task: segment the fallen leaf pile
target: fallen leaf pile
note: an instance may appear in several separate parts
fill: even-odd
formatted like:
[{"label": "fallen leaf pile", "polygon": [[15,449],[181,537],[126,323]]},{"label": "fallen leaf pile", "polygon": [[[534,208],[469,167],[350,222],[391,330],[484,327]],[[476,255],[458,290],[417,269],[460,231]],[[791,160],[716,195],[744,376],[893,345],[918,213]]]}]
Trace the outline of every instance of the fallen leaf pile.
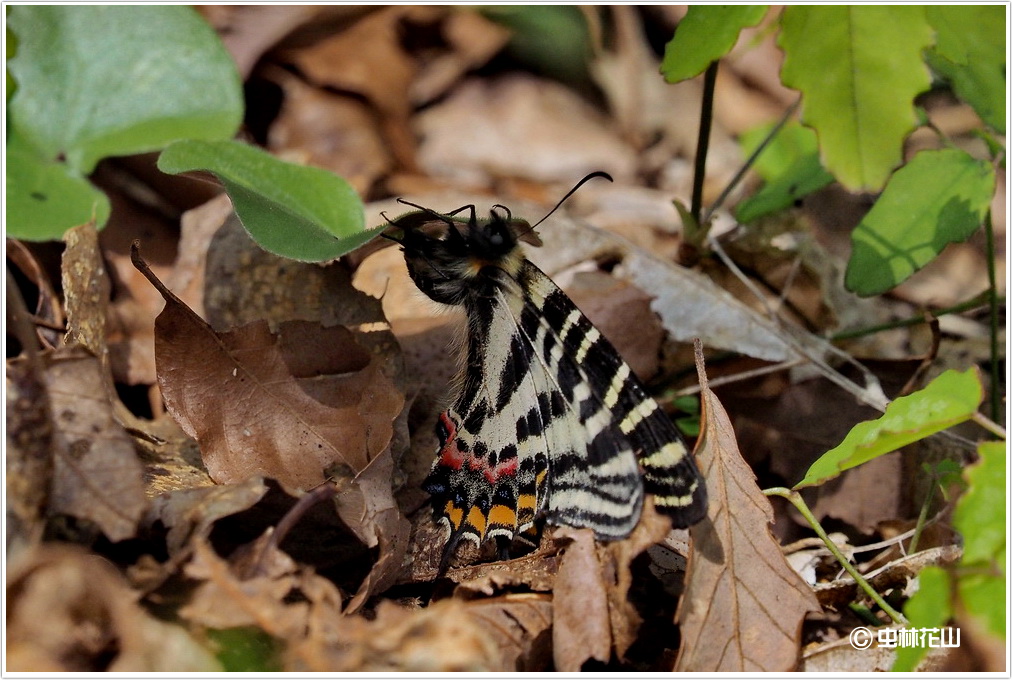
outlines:
[{"label": "fallen leaf pile", "polygon": [[[441,212],[502,202],[518,217],[539,218],[584,173],[604,169],[616,184],[587,186],[540,228],[545,245],[529,256],[565,288],[648,384],[669,389],[702,384],[701,430],[695,453],[710,492],[709,516],[689,532],[673,530],[648,499],[640,524],[627,540],[600,545],[589,530],[550,528],[536,550],[501,563],[463,552],[445,578],[435,580],[443,538],[421,486],[438,446],[433,423],[448,401],[460,323],[458,313],[434,308],[410,283],[399,251],[381,240],[323,266],[288,261],[257,248],[232,212],[227,197],[201,179],[158,174],[150,156],[105,160],[92,179],[111,195],[115,210],[101,234],[88,224],[69,230],[62,245],[8,242],[7,481],[7,668],[12,671],[374,671],[785,671],[815,667],[858,621],[847,605],[863,597],[823,550],[782,546],[812,536],[804,520],[760,490],[797,481],[814,458],[872,412],[821,376],[781,370],[718,388],[718,378],[823,352],[818,336],[849,314],[837,273],[844,256],[815,199],[788,225],[734,246],[732,254],[810,336],[790,336],[727,271],[676,266],[679,218],[671,199],[689,200],[701,94],[698,81],[664,85],[652,33],[671,35],[685,8],[583,8],[591,27],[607,19],[616,34],[596,37],[588,74],[566,84],[516,62],[514,32],[479,10],[439,7],[200,7],[222,37],[247,84],[246,136],[282,158],[325,168],[345,177],[367,202],[367,227],[402,212],[397,195]],[[703,203],[716,199],[743,160],[734,136],[780,116],[794,97],[778,85],[779,54],[759,27],[744,31],[736,58],[721,72]],[[906,452],[856,469],[812,493],[811,503],[849,548],[902,534],[913,526],[925,492],[902,482],[919,459]],[[891,397],[911,378],[927,340],[914,329],[881,341],[854,344]],[[883,588],[901,594],[922,564],[896,552],[899,539],[854,560]],[[944,517],[922,540],[924,565],[956,560]],[[927,296],[913,277],[898,303],[863,301],[865,319],[901,314]],[[961,345],[965,362],[985,351],[972,327]],[[784,234],[804,233],[805,249],[786,250],[773,244]],[[713,390],[690,340],[704,338]],[[979,266],[963,277],[969,289],[984,276]],[[851,204],[839,220],[855,223],[860,212]],[[866,658],[833,670],[865,670]],[[655,390],[669,411],[671,391]]]}]

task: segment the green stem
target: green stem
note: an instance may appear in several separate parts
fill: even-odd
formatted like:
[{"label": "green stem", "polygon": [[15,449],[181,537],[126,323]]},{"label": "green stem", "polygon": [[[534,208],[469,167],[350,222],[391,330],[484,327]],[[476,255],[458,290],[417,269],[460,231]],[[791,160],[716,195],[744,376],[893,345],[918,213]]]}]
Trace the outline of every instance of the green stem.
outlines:
[{"label": "green stem", "polygon": [[715,211],[720,207],[743,178],[748,170],[754,165],[756,160],[762,152],[771,142],[793,115],[799,106],[801,101],[800,96],[784,113],[778,121],[728,183],[724,189],[702,217],[702,223],[707,223]]},{"label": "green stem", "polygon": [[703,188],[705,177],[705,167],[713,116],[713,102],[716,78],[718,67],[718,61],[712,61],[705,71],[699,131],[695,161],[693,184],[690,212],[697,224],[703,226],[700,220]]},{"label": "green stem", "polygon": [[1001,415],[1000,393],[999,382],[1000,378],[999,369],[999,355],[998,297],[996,282],[994,237],[991,213],[989,210],[985,218],[986,252],[989,283],[988,297],[990,306],[990,329],[991,353],[990,362],[991,384],[990,394],[991,414],[991,420],[998,422]]},{"label": "green stem", "polygon": [[805,518],[819,537],[842,566],[855,581],[882,610],[886,612],[895,623],[903,626],[907,623],[906,619],[883,599],[862,576],[828,536],[798,492],[782,487],[775,487],[762,491],[767,496],[780,496],[792,503]]},{"label": "green stem", "polygon": [[[925,314],[874,326],[843,331],[831,335],[829,339],[834,341],[854,338],[903,327],[921,324],[926,322]],[[949,314],[962,312],[989,304],[991,291],[986,291],[971,299],[946,308],[940,309],[932,312],[933,317],[939,317]],[[997,302],[1004,305],[1005,300],[1004,296],[998,296]],[[997,314],[992,312],[992,319],[997,320]]]},{"label": "green stem", "polygon": [[932,474],[932,481],[923,503],[915,526],[915,530],[908,547],[907,554],[912,554],[917,552],[917,547],[922,532],[925,526],[930,506],[934,496],[935,488],[939,482],[936,475]]}]

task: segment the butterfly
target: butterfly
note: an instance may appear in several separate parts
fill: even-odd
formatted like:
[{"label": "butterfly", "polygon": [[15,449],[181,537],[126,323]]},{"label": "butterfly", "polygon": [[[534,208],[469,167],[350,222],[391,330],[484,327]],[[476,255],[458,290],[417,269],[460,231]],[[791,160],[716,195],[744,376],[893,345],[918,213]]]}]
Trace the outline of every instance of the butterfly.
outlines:
[{"label": "butterfly", "polygon": [[541,245],[533,229],[548,217],[588,179],[612,177],[598,171],[585,177],[534,227],[502,205],[493,205],[487,219],[479,220],[473,204],[444,213],[400,200],[416,210],[392,220],[385,236],[400,243],[412,281],[433,301],[465,309],[467,324],[453,402],[438,418],[439,451],[423,486],[431,496],[434,519],[449,530],[438,573],[444,573],[460,541],[496,543],[500,559],[507,558],[514,540],[535,536],[541,522],[592,529],[599,541],[627,538],[639,520],[645,493],[653,494],[657,509],[670,516],[675,527],[688,527],[706,514],[706,486],[679,432],[610,343],[554,282],[525,257],[521,241]]}]

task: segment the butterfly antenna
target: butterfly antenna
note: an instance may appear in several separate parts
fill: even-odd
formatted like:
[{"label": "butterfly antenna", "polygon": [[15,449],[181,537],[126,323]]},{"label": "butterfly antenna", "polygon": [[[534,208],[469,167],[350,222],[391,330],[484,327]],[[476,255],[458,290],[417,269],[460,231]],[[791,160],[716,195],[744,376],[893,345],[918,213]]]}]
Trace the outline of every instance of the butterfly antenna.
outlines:
[{"label": "butterfly antenna", "polygon": [[530,228],[532,230],[542,223],[550,216],[583,185],[592,179],[600,177],[612,182],[615,180],[607,173],[603,171],[597,171],[587,175],[582,179],[558,202],[554,208]]}]

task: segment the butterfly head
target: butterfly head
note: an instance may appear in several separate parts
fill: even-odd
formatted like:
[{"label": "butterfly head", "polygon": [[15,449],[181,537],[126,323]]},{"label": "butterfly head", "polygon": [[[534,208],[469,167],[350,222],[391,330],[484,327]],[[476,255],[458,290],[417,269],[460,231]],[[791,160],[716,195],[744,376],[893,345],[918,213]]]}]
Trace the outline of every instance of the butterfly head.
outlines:
[{"label": "butterfly head", "polygon": [[[419,209],[392,220],[386,236],[401,243],[411,278],[421,291],[437,302],[456,305],[465,303],[469,296],[486,295],[516,274],[524,259],[517,244],[523,234],[531,230],[527,220],[513,218],[507,208],[497,205],[492,208],[488,219],[477,220],[473,204],[445,214],[401,201]],[[456,215],[469,210],[469,217],[461,218]]]}]

